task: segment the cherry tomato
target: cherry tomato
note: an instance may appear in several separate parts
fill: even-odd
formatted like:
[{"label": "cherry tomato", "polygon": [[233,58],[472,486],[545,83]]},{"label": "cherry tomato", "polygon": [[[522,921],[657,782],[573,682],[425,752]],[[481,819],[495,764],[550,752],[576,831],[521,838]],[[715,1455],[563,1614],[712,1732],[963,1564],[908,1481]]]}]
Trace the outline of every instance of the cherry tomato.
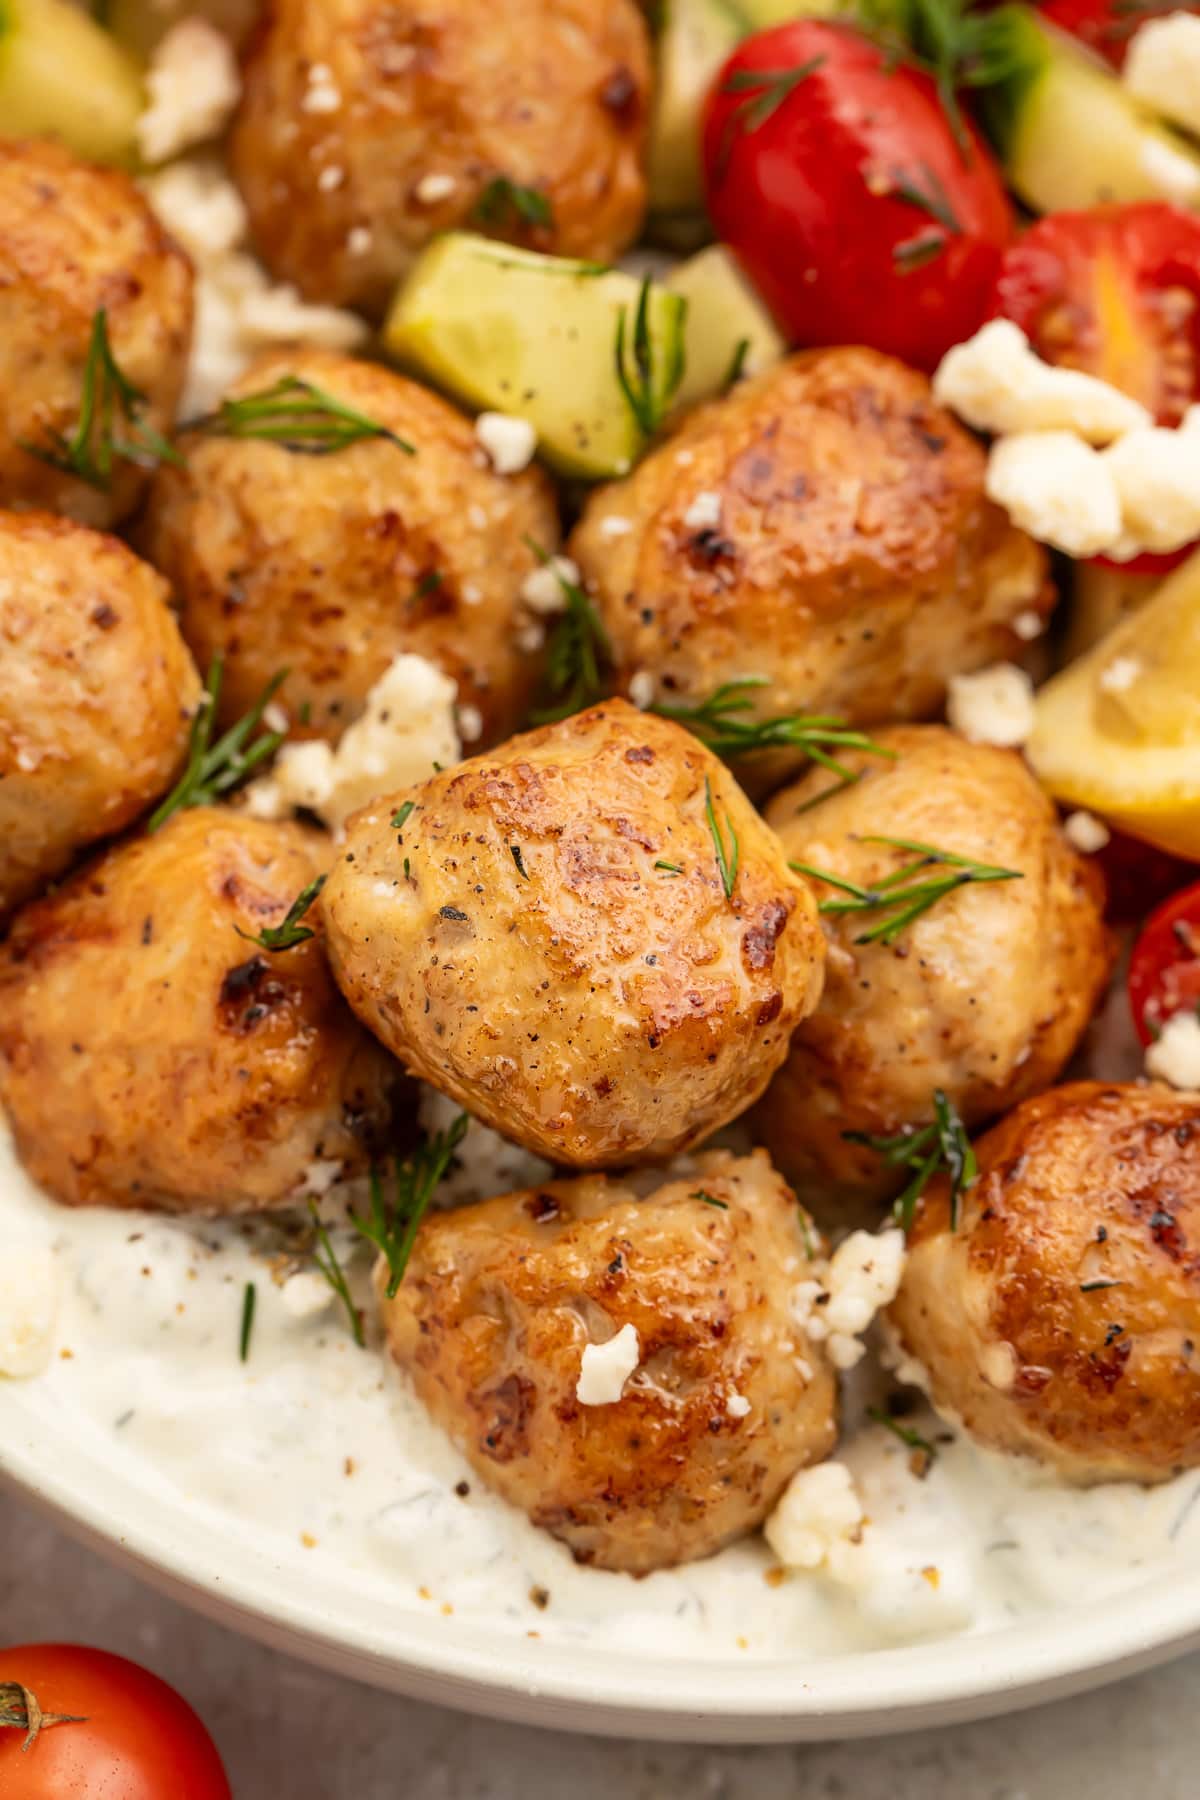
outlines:
[{"label": "cherry tomato", "polygon": [[1039,8],[1052,22],[1084,43],[1116,67],[1122,67],[1132,37],[1147,19],[1176,12],[1200,10],[1200,0],[1040,0]]},{"label": "cherry tomato", "polygon": [[17,1726],[0,1727],[0,1793],[8,1800],[168,1800],[232,1800],[230,1785],[213,1741],[195,1713],[180,1696],[157,1677],[124,1658],[95,1649],[59,1644],[22,1645],[0,1652],[0,1683],[16,1683],[33,1693],[44,1715],[73,1715],[72,1721],[45,1725],[27,1750],[24,1730]]},{"label": "cherry tomato", "polygon": [[1200,1003],[1200,883],[1179,891],[1152,914],[1135,943],[1128,976],[1128,993],[1136,1029],[1143,1044],[1150,1043],[1168,1017],[1182,1010],[1195,1010]]},{"label": "cherry tomato", "polygon": [[931,79],[918,69],[893,64],[879,46],[851,25],[801,18],[747,39],[724,66],[706,104],[703,141],[707,196],[712,220],[793,344],[867,344],[927,370],[935,367],[948,348],[972,334],[987,314],[1000,259],[1012,231],[1012,213],[996,163],[969,121],[962,121],[958,138]]},{"label": "cherry tomato", "polygon": [[1019,324],[1044,359],[1096,374],[1142,402],[1163,425],[1176,425],[1200,393],[1200,216],[1164,202],[1145,202],[1047,215],[1005,252],[997,284],[995,310]]},{"label": "cherry tomato", "polygon": [[1106,885],[1106,916],[1115,925],[1140,924],[1154,908],[1195,876],[1195,866],[1163,850],[1113,829],[1108,843],[1091,859],[1100,866]]}]

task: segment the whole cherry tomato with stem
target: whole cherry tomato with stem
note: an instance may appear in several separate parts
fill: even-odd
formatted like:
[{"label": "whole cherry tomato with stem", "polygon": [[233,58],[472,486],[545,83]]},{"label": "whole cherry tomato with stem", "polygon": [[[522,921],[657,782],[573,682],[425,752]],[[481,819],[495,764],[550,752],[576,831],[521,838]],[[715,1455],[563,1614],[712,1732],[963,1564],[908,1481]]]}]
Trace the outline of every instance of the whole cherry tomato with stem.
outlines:
[{"label": "whole cherry tomato with stem", "polygon": [[1001,256],[1012,234],[1013,215],[997,165],[977,131],[956,106],[950,114],[932,77],[851,24],[801,18],[748,38],[725,64],[710,93],[702,132],[707,198],[714,226],[795,346],[863,343],[931,371],[949,347],[972,334],[989,312]]},{"label": "whole cherry tomato with stem", "polygon": [[86,1647],[52,1643],[21,1645],[0,1651],[0,1794],[7,1800],[232,1800],[232,1790],[213,1740],[192,1708],[158,1676],[119,1656]]}]

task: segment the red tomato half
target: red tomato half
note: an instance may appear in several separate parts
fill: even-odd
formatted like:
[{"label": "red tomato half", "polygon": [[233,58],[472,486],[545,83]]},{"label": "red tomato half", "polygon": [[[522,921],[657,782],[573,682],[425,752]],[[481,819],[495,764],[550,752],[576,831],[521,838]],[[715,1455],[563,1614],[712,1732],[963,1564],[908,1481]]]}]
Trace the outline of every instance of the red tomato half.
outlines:
[{"label": "red tomato half", "polygon": [[1005,252],[997,284],[995,311],[1019,324],[1043,359],[1096,374],[1142,402],[1162,424],[1175,425],[1200,394],[1200,216],[1166,203],[1147,202],[1052,214],[1039,221]]},{"label": "red tomato half", "polygon": [[1136,1029],[1143,1044],[1151,1042],[1166,1019],[1180,1010],[1195,1010],[1200,1003],[1200,883],[1179,891],[1153,913],[1135,943],[1128,976],[1128,993]]},{"label": "red tomato half", "polygon": [[974,333],[988,311],[1002,250],[1011,236],[1012,214],[996,164],[969,123],[959,143],[929,77],[904,65],[893,66],[878,45],[849,25],[804,18],[752,36],[739,47],[717,78],[706,109],[703,144],[708,205],[718,236],[730,247],[794,345],[866,344],[930,370],[949,347]]},{"label": "red tomato half", "polygon": [[23,1731],[16,1727],[0,1727],[0,1794],[11,1800],[221,1800],[232,1800],[230,1785],[211,1737],[188,1704],[160,1679],[126,1659],[94,1649],[57,1644],[24,1645],[0,1651],[0,1683],[16,1682],[33,1693],[44,1714],[75,1715],[77,1721],[46,1726],[27,1751]]},{"label": "red tomato half", "polygon": [[1059,27],[1077,38],[1118,68],[1123,64],[1132,37],[1147,19],[1181,11],[1200,11],[1200,0],[1044,0],[1038,8]]}]

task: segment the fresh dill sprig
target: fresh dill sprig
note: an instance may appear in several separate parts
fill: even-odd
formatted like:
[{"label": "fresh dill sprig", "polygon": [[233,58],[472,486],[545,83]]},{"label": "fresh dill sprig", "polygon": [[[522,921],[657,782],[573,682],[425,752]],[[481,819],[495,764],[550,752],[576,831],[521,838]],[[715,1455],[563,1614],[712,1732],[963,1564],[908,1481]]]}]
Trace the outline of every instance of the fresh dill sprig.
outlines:
[{"label": "fresh dill sprig", "polygon": [[239,1359],[244,1364],[248,1359],[256,1306],[256,1285],[252,1282],[248,1282],[244,1289],[239,1340]]},{"label": "fresh dill sprig", "polygon": [[148,397],[129,380],[117,362],[109,340],[106,309],[100,308],[94,314],[83,375],[80,408],[76,423],[69,433],[47,428],[46,443],[23,442],[20,447],[57,470],[102,491],[110,490],[114,461],[122,460],[146,469],[167,461],[181,467],[185,460],[164,436],[143,422],[142,415]]},{"label": "fresh dill sprig", "polygon": [[682,331],[667,333],[665,346],[661,350],[650,327],[649,311],[652,282],[648,275],[641,283],[631,332],[628,325],[628,307],[622,306],[618,312],[614,348],[615,371],[622,393],[642,434],[648,438],[654,435],[662,424],[683,378],[685,363]]},{"label": "fresh dill sprig", "polygon": [[401,831],[415,809],[417,803],[412,799],[404,801],[390,820],[391,827]]},{"label": "fresh dill sprig", "polygon": [[689,1197],[699,1201],[711,1207],[723,1210],[729,1210],[728,1203],[717,1198],[704,1189],[699,1189],[692,1192]]},{"label": "fresh dill sprig", "polygon": [[950,1210],[952,1230],[957,1230],[962,1197],[978,1179],[977,1160],[960,1115],[943,1090],[939,1088],[933,1092],[934,1121],[919,1128],[888,1137],[850,1131],[841,1134],[846,1141],[866,1146],[880,1155],[887,1167],[913,1169],[912,1178],[893,1204],[894,1217],[906,1232],[911,1229],[918,1201],[932,1176],[941,1169],[950,1176]]},{"label": "fresh dill sprig", "polygon": [[736,883],[739,865],[740,845],[738,834],[726,809],[723,832],[717,821],[710,779],[705,777],[705,814],[725,895],[728,900],[732,899]]},{"label": "fresh dill sprig", "polygon": [[544,702],[531,714],[535,723],[550,723],[569,716],[595,703],[606,691],[606,676],[614,664],[610,640],[595,607],[582,587],[563,573],[556,559],[528,536],[523,541],[543,565],[553,571],[564,597],[565,607],[556,622],[547,648]]},{"label": "fresh dill sprig", "polygon": [[785,102],[799,85],[827,61],[825,54],[819,54],[798,65],[784,69],[744,69],[734,71],[727,76],[720,90],[723,94],[739,94],[743,96],[731,115],[730,129],[751,133],[761,128]]},{"label": "fresh dill sprig", "polygon": [[323,872],[307,885],[296,897],[284,918],[277,926],[264,927],[259,933],[250,933],[235,925],[235,929],[240,936],[269,952],[283,952],[311,939],[315,934],[312,928],[300,923],[321,892],[328,877]]},{"label": "fresh dill sprig", "polygon": [[554,221],[552,205],[547,195],[539,189],[514,182],[503,174],[490,180],[480,194],[473,209],[473,217],[484,224],[501,224],[511,221],[530,227],[552,228]]},{"label": "fresh dill sprig", "polygon": [[[909,925],[947,895],[971,883],[990,883],[1023,878],[1022,872],[985,864],[918,841],[881,836],[863,836],[855,841],[910,851],[917,858],[868,888],[833,873],[796,860],[788,865],[794,870],[844,893],[848,898],[820,900],[819,912],[831,916],[876,912],[884,915],[879,921],[853,940],[857,946],[878,942],[890,947]],[[948,870],[944,875],[920,879],[935,866]]]},{"label": "fresh dill sprig", "polygon": [[286,731],[266,730],[254,737],[267,708],[289,672],[281,669],[270,680],[251,709],[213,744],[212,740],[223,680],[223,659],[219,653],[213,659],[192,725],[186,766],[178,782],[147,821],[147,831],[153,833],[177,811],[193,806],[207,805],[239,786],[258,766],[275,753],[286,736]]},{"label": "fresh dill sprig", "polygon": [[890,1432],[909,1449],[922,1453],[931,1462],[937,1459],[937,1449],[933,1444],[913,1428],[905,1426],[882,1408],[872,1406],[866,1409],[867,1416]]},{"label": "fresh dill sprig", "polygon": [[376,1246],[385,1258],[389,1272],[386,1296],[393,1299],[402,1281],[422,1219],[468,1128],[469,1116],[462,1112],[448,1129],[428,1139],[406,1159],[395,1158],[393,1173],[394,1195],[390,1202],[385,1199],[382,1173],[373,1166],[370,1175],[370,1215],[364,1220],[351,1213],[351,1222],[363,1237]]},{"label": "fresh dill sprig", "polygon": [[782,714],[759,719],[753,716],[753,690],[769,685],[766,676],[744,676],[727,681],[701,702],[658,702],[649,710],[683,725],[726,761],[783,748],[798,749],[810,760],[838,776],[838,786],[851,785],[859,776],[836,759],[835,751],[855,750],[893,760],[896,753],[877,745],[869,736],[848,726],[846,721],[835,715]]},{"label": "fresh dill sprig", "polygon": [[682,874],[682,866],[665,860],[659,859],[653,865],[655,870],[674,876]]},{"label": "fresh dill sprig", "polygon": [[352,1297],[347,1279],[326,1228],[321,1220],[317,1202],[310,1198],[308,1204],[316,1235],[316,1245],[312,1253],[314,1264],[343,1305],[346,1312],[355,1343],[361,1348],[365,1345],[362,1317]]},{"label": "fresh dill sprig", "polygon": [[408,455],[415,454],[415,446],[388,428],[341,401],[323,389],[295,375],[288,375],[258,393],[223,400],[216,411],[188,423],[186,430],[235,439],[259,439],[273,442],[291,453],[326,456],[365,439],[384,438]]}]

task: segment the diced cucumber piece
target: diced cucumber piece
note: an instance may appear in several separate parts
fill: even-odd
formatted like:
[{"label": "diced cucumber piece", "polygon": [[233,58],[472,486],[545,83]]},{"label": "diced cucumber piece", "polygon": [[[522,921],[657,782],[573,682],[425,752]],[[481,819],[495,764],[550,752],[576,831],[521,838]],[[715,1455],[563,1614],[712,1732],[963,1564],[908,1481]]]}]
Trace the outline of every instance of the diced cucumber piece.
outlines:
[{"label": "diced cucumber piece", "polygon": [[687,299],[685,374],[675,402],[680,409],[723,392],[734,373],[753,374],[782,358],[787,346],[766,308],[724,247],[716,244],[676,268],[667,279],[667,286]]},{"label": "diced cucumber piece", "polygon": [[135,158],[137,121],[144,105],[141,78],[136,62],[89,16],[67,0],[0,0],[0,128],[6,136],[53,136],[87,159],[103,163],[130,164]]},{"label": "diced cucumber piece", "polygon": [[1040,212],[1086,208],[1099,203],[1160,199],[1200,207],[1200,151],[1149,114],[1134,100],[1107,66],[1025,6],[1004,8],[1004,49],[1013,71],[1003,83],[983,94],[982,104],[989,129],[1003,157],[1010,184],[1021,199]]},{"label": "diced cucumber piece", "polygon": [[682,213],[702,211],[704,202],[699,139],[703,106],[714,77],[731,52],[752,28],[736,0],[665,0],[658,43],[658,73],[648,146],[648,177],[650,204],[652,213]]},{"label": "diced cucumber piece", "polygon": [[625,473],[668,411],[682,378],[687,300],[664,286],[611,269],[528,252],[470,233],[449,233],[429,246],[398,293],[384,329],[384,342],[400,361],[470,406],[518,415],[534,425],[543,457],[563,473],[594,479]]}]

